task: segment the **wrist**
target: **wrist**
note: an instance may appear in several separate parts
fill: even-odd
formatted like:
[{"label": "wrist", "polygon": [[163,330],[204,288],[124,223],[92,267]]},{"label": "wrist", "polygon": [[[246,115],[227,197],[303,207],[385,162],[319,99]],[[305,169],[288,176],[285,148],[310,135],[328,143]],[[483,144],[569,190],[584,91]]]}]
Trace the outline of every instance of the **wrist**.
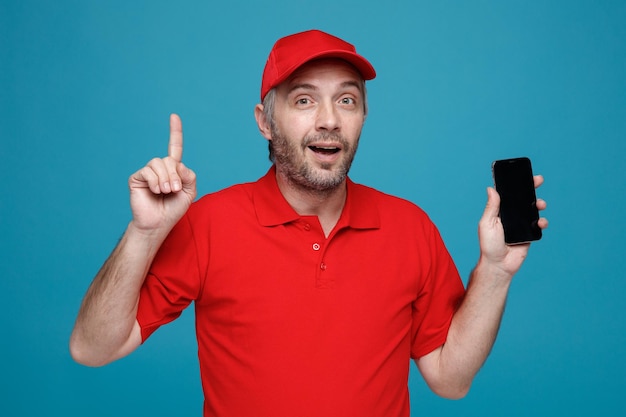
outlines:
[{"label": "wrist", "polygon": [[169,230],[153,229],[146,229],[139,226],[132,220],[128,225],[123,237],[122,240],[127,245],[142,253],[154,255],[161,245],[169,233]]},{"label": "wrist", "polygon": [[472,276],[478,276],[485,279],[489,278],[494,280],[494,282],[508,285],[511,281],[514,275],[502,267],[500,263],[491,260],[485,257],[481,256],[478,261],[473,271]]}]

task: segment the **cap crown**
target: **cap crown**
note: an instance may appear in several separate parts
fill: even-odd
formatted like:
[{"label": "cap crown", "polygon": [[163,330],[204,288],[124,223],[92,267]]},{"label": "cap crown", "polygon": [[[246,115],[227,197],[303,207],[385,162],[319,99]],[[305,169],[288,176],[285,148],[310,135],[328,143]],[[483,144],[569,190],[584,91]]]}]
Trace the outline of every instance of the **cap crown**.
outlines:
[{"label": "cap crown", "polygon": [[269,55],[264,69],[261,90],[261,102],[270,90],[287,79],[297,68],[314,59],[325,58],[340,58],[354,65],[360,73],[364,80],[370,80],[376,77],[376,73],[372,65],[363,57],[356,52],[356,48],[351,44],[337,37],[318,30],[310,30],[283,37],[276,42]]}]

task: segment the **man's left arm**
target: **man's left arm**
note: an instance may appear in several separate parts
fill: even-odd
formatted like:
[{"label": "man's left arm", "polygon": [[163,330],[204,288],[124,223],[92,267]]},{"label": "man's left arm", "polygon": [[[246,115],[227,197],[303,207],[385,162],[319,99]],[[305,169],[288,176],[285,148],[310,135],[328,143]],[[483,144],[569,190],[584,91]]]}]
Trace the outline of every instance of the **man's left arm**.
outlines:
[{"label": "man's left arm", "polygon": [[[485,361],[493,346],[501,321],[509,288],[514,274],[518,271],[527,255],[531,244],[506,245],[504,241],[504,232],[499,216],[500,197],[494,188],[489,188],[487,205],[479,224],[480,258],[470,277],[465,297],[453,317],[445,344],[417,360],[418,367],[428,385],[436,394],[448,398],[460,398],[466,395],[470,388],[473,379]],[[546,206],[545,201],[537,199],[537,207],[542,211]],[[543,230],[549,223],[545,218],[540,218],[539,225]],[[542,176],[535,176],[535,187],[539,187],[543,181]]]}]

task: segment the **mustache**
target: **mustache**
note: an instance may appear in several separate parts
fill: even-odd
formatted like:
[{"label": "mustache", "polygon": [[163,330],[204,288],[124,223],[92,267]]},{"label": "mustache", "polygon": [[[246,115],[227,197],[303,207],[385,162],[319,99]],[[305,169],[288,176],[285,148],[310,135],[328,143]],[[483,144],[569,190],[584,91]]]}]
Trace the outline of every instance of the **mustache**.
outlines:
[{"label": "mustache", "polygon": [[341,144],[342,148],[346,150],[350,148],[349,142],[340,134],[336,132],[329,132],[325,131],[318,134],[306,136],[303,141],[303,147],[307,147],[313,143],[326,142],[330,142],[337,143]]}]

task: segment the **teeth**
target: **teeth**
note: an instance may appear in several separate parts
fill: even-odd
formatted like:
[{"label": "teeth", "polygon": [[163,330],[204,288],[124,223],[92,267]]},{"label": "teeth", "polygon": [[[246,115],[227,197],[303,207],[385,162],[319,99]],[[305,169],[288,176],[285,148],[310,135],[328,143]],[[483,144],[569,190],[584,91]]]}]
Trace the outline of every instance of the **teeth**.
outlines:
[{"label": "teeth", "polygon": [[336,153],[340,151],[339,148],[330,146],[326,147],[314,146],[309,146],[310,149],[315,152],[322,153],[328,153],[326,154]]}]

